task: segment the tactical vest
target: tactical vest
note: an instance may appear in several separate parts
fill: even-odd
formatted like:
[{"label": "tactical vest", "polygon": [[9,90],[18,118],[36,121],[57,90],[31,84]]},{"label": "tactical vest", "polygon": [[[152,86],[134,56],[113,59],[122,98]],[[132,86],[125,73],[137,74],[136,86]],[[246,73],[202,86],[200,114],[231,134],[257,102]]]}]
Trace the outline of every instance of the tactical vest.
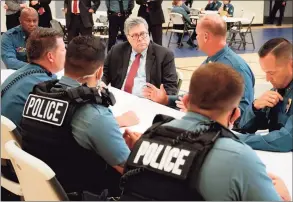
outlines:
[{"label": "tactical vest", "polygon": [[51,80],[39,84],[34,87],[27,100],[23,111],[23,115],[21,123],[22,145],[24,150],[48,164],[56,174],[57,178],[67,193],[74,192],[90,191],[95,193],[99,193],[105,188],[105,172],[107,172],[107,163],[93,151],[88,150],[80,146],[73,137],[71,125],[72,118],[77,109],[86,104],[95,104],[102,105],[106,107],[115,104],[115,98],[107,89],[103,89],[100,94],[97,89],[84,86],[68,89],[58,84],[58,80]]},{"label": "tactical vest", "polygon": [[123,192],[120,200],[127,201],[136,200],[177,201],[200,201],[204,199],[198,191],[198,175],[205,158],[208,153],[218,138],[222,137],[233,138],[238,138],[227,129],[215,122],[208,123],[207,125],[199,125],[198,130],[190,131],[185,130],[163,125],[163,124],[172,120],[173,118],[162,115],[157,115],[154,120],[155,124],[145,132],[135,145],[129,157],[125,166],[124,174],[121,179],[120,186]]}]

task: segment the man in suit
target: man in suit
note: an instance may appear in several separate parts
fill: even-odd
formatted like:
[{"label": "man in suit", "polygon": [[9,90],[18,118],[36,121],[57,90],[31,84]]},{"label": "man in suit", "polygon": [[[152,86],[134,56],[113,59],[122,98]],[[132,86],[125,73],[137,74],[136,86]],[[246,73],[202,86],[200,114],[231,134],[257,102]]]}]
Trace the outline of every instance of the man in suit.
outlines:
[{"label": "man in suit", "polygon": [[286,1],[288,0],[275,0],[275,3],[271,12],[270,13],[269,22],[270,24],[274,24],[275,17],[278,10],[279,10],[279,16],[277,26],[281,26],[282,24],[282,22],[285,10],[286,5]]},{"label": "man in suit", "polygon": [[163,12],[162,7],[161,5],[163,0],[136,0],[136,3],[140,5],[139,12],[138,10],[138,15],[146,20],[149,26],[149,31],[151,34],[154,42],[160,45],[162,45],[162,25],[165,21]]},{"label": "man in suit", "polygon": [[26,6],[25,0],[5,0],[4,8],[6,11],[6,24],[7,30],[8,30],[17,26],[20,24],[19,20],[21,9],[25,8]]},{"label": "man in suit", "polygon": [[142,92],[148,82],[157,87],[163,86],[169,94],[175,95],[178,90],[176,70],[174,60],[174,56],[172,52],[166,48],[158,45],[150,41],[148,31],[148,24],[142,17],[135,17],[133,18],[128,18],[125,22],[124,30],[128,40],[128,42],[120,43],[112,47],[107,56],[104,65],[104,75],[102,80],[106,85],[111,84],[111,86],[121,89],[129,93],[142,97]]},{"label": "man in suit", "polygon": [[[94,23],[92,14],[95,13],[98,8],[100,4],[100,0],[64,0],[64,11],[66,15],[66,25],[68,32],[68,41],[69,43],[73,37],[80,35],[78,34],[85,35],[92,35],[92,31]],[[93,5],[91,5],[91,2],[93,2]]]}]

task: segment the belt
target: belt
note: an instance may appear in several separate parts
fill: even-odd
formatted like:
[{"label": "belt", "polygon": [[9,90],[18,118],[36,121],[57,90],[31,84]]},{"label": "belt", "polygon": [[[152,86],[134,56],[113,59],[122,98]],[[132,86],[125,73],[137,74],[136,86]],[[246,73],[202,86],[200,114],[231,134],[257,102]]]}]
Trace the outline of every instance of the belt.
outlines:
[{"label": "belt", "polygon": [[74,15],[80,15],[80,13],[71,13]]},{"label": "belt", "polygon": [[118,17],[127,15],[128,12],[126,10],[124,13],[118,12],[118,13],[110,11],[108,11],[109,16],[110,15],[113,15],[118,16]]}]

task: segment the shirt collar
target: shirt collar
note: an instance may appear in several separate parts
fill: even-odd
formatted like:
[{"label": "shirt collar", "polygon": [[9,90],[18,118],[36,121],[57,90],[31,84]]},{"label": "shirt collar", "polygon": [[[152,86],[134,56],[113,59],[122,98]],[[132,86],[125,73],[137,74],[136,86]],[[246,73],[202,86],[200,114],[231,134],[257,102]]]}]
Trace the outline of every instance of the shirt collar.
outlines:
[{"label": "shirt collar", "polygon": [[219,51],[214,55],[210,57],[207,58],[207,64],[209,62],[213,62],[218,60],[222,55],[226,53],[229,49],[227,45],[225,45],[225,47]]},{"label": "shirt collar", "polygon": [[71,78],[66,76],[62,76],[59,82],[59,84],[64,85],[70,87],[79,87],[80,85],[80,83],[79,83],[75,80]]},{"label": "shirt collar", "polygon": [[[142,52],[141,53],[142,56],[140,57],[144,58],[146,56],[148,48],[147,48]],[[137,53],[133,48],[132,50],[132,54],[134,54],[134,57]]]},{"label": "shirt collar", "polygon": [[200,114],[192,112],[187,112],[183,118],[182,116],[182,119],[191,121],[194,120],[195,120],[199,122],[205,122],[209,123],[212,121],[209,118]]}]

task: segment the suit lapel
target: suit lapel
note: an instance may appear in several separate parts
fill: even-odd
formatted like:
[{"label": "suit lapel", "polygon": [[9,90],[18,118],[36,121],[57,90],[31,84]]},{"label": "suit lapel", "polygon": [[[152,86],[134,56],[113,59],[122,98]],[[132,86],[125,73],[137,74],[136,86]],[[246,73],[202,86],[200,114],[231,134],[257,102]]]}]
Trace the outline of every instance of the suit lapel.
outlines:
[{"label": "suit lapel", "polygon": [[151,74],[151,70],[155,63],[155,57],[152,46],[153,46],[152,42],[150,42],[147,52],[146,59],[146,82],[151,82],[150,80]]},{"label": "suit lapel", "polygon": [[119,88],[122,88],[124,80],[126,79],[126,76],[129,64],[130,59],[131,51],[132,50],[130,45],[129,43],[126,49],[123,54],[122,61],[122,68],[119,72],[120,76],[121,74],[121,79],[120,84],[121,82],[121,87]]}]

